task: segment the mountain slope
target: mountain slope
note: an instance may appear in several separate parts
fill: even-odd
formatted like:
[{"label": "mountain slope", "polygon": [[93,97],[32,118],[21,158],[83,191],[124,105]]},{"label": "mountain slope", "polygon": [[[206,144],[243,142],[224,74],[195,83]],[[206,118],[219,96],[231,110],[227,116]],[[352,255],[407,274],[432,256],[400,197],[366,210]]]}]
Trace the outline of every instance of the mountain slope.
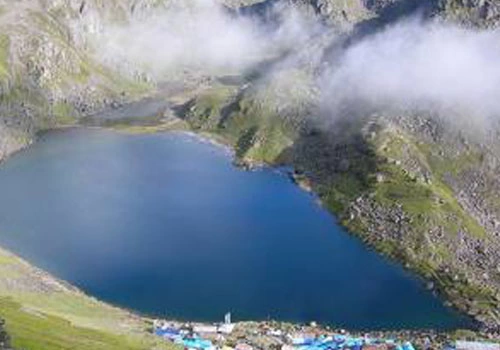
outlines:
[{"label": "mountain slope", "polygon": [[[0,138],[0,161],[31,143],[36,137],[36,132],[49,128],[74,124],[78,118],[143,96],[151,90],[151,85],[143,80],[122,76],[95,60],[85,42],[86,31],[91,31],[94,25],[98,26],[128,13],[132,2],[68,1],[7,1],[0,1]],[[0,251],[0,317],[6,321],[0,325],[0,348],[9,348],[8,337],[11,346],[17,349],[59,349],[64,348],[97,349],[167,349],[172,347],[152,336],[147,321],[125,311],[108,306],[93,299],[38,270],[34,269],[18,258],[4,251]],[[96,17],[97,10],[90,14],[92,8],[100,8],[102,17]]]},{"label": "mountain slope", "polygon": [[[176,348],[153,336],[150,332],[151,323],[126,311],[112,307],[87,296],[78,290],[31,266],[17,257],[0,249],[0,315],[6,322],[4,326],[10,337],[11,346],[17,349],[43,350],[76,348],[81,349],[171,349]],[[1,332],[0,343],[3,336]]]},{"label": "mountain slope", "polygon": [[[480,322],[482,329],[498,336],[500,331],[500,225],[498,169],[500,158],[497,127],[477,131],[474,125],[461,125],[440,112],[423,108],[395,108],[375,109],[361,106],[357,100],[349,102],[334,117],[320,107],[321,86],[317,86],[316,75],[321,70],[314,62],[297,59],[273,71],[263,79],[248,82],[242,87],[213,86],[191,100],[180,111],[187,111],[185,118],[194,130],[213,133],[235,147],[238,158],[244,163],[290,164],[294,166],[296,181],[318,193],[324,205],[340,217],[343,224],[364,241],[381,252],[404,263],[407,268],[417,272],[430,281],[429,286],[443,295],[457,308],[471,315]],[[456,20],[448,4],[436,2],[425,6],[427,16]],[[345,44],[359,39],[356,29],[368,22],[372,31],[378,28],[378,23],[368,19],[354,24],[355,30],[342,39]],[[477,14],[481,5],[470,4],[466,6],[470,15],[466,15],[469,25],[479,19],[481,25],[490,25]],[[386,6],[393,8],[397,2],[380,1],[363,10],[385,13]],[[315,38],[309,43],[311,52],[320,47],[330,54],[332,46],[322,43],[323,38]],[[399,1],[410,5],[411,12],[400,12],[401,17],[414,12],[414,2]],[[391,16],[389,22],[379,19],[382,26],[392,21]],[[362,36],[371,36],[374,32],[367,32]]]}]

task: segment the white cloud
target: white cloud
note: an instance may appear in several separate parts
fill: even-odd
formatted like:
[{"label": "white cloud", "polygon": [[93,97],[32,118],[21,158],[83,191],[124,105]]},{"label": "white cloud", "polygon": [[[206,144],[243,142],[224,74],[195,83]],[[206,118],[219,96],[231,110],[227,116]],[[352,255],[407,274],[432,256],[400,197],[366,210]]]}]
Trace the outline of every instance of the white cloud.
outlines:
[{"label": "white cloud", "polygon": [[427,23],[415,19],[397,24],[378,34],[368,37],[349,48],[343,53],[339,64],[335,66],[323,77],[323,87],[327,93],[325,101],[333,107],[347,100],[383,107],[404,107],[437,110],[450,115],[457,114],[485,118],[495,118],[500,116],[500,33],[496,31],[478,31],[436,23]]}]

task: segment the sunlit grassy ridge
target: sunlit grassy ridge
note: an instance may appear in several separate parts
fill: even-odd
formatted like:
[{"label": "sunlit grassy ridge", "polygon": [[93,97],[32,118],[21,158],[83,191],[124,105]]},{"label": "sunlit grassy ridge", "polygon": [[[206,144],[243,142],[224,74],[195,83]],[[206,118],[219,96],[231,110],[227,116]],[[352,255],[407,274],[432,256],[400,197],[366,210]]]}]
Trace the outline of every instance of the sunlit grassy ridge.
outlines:
[{"label": "sunlit grassy ridge", "polygon": [[32,267],[22,260],[4,250],[0,250],[0,316],[5,319],[7,330],[12,339],[12,344],[15,349],[45,350],[68,349],[108,350],[115,349],[174,349],[175,347],[162,341],[151,334],[151,325],[148,321],[128,312],[108,305],[92,298],[39,270]]}]

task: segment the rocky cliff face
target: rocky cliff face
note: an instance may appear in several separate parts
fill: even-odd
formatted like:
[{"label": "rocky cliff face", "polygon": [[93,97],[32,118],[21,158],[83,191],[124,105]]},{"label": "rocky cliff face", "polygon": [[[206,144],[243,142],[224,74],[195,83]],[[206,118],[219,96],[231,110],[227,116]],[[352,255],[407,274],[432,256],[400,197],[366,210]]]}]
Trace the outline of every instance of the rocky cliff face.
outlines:
[{"label": "rocky cliff face", "polygon": [[385,21],[392,18],[399,17],[406,14],[412,14],[419,9],[426,8],[436,15],[455,22],[459,22],[464,25],[478,27],[494,27],[498,25],[500,18],[500,3],[495,0],[379,0],[346,0],[342,1],[334,0],[293,0],[297,3],[306,3],[310,5],[321,15],[338,23],[358,23],[364,20],[380,17]]},{"label": "rocky cliff face", "polygon": [[442,0],[438,3],[440,9],[447,19],[460,22],[465,25],[471,26],[488,27],[496,27],[500,22],[500,3],[495,0]]},{"label": "rocky cliff face", "polygon": [[39,1],[35,0],[15,1],[3,0],[0,5],[0,29],[2,34],[0,41],[0,86],[1,90],[0,105],[0,159],[30,143],[36,131],[58,125],[70,124],[80,117],[140,96],[148,90],[148,84],[138,79],[120,76],[109,67],[104,66],[93,58],[85,39],[89,33],[96,31],[102,26],[111,21],[126,21],[129,16],[137,15],[157,5],[157,1],[144,2],[123,1],[119,2],[81,1]]}]

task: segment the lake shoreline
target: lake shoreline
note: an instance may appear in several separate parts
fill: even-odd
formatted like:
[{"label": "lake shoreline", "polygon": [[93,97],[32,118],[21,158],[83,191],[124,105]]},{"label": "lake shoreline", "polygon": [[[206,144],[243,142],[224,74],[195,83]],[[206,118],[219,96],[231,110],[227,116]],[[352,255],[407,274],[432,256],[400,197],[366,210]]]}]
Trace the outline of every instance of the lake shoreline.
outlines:
[{"label": "lake shoreline", "polygon": [[[410,337],[409,341],[417,341],[425,339],[432,335],[441,339],[452,339],[452,332],[428,331],[403,331],[387,331],[387,333],[377,331],[376,334],[384,334],[391,335],[398,334],[408,336]],[[230,153],[234,158],[234,152],[230,146],[230,145],[222,143],[221,141],[207,133],[200,134],[189,130],[165,130],[172,132],[180,132],[217,146],[222,148]],[[94,299],[75,287],[68,283],[58,279],[51,275],[33,266],[21,259],[20,260],[25,264],[40,272],[41,280],[48,280],[52,283],[64,285],[67,289],[77,293],[77,294]],[[134,311],[129,311],[126,309],[118,307],[119,310],[123,310],[132,316],[141,318],[143,321],[150,322],[152,318],[145,315],[141,315]],[[271,167],[273,166],[261,163],[251,163],[247,169],[252,169],[256,167]],[[11,154],[5,159],[2,161],[6,161],[16,153],[21,151],[32,145],[35,142],[30,142],[23,148]],[[72,125],[61,128],[54,128],[57,130],[71,128],[87,128],[89,127],[78,125]],[[314,193],[314,191],[309,190],[308,186],[300,186],[300,178],[296,183],[300,187],[307,192]],[[95,128],[112,131],[118,131],[108,127],[91,127],[90,130]],[[291,180],[295,182],[293,176],[292,178],[293,172],[287,172]],[[258,322],[256,323],[259,324],[265,325],[266,321]],[[5,254],[7,252],[2,249],[1,253]],[[240,324],[244,325],[249,322],[241,322]],[[8,252],[9,255],[16,256],[9,252]],[[317,329],[324,329],[320,327],[317,327]],[[107,302],[102,304],[109,305]],[[50,132],[51,130],[46,131]]]},{"label": "lake shoreline", "polygon": [[[337,220],[336,213],[331,211],[324,203],[322,199],[314,189],[314,184],[303,174],[297,173],[294,169],[290,168],[283,171],[279,170],[280,173],[288,177],[291,182],[304,192],[314,196],[316,203],[332,215],[332,220],[345,229],[349,236],[353,237],[360,242],[361,245],[367,249],[374,252],[390,264],[396,264],[400,266],[413,278],[417,279],[420,284],[434,294],[451,310],[456,311],[460,314],[470,318],[471,322],[471,330],[479,330],[482,323],[471,314],[465,312],[463,308],[457,307],[455,300],[448,298],[446,294],[442,293],[433,283],[431,288],[429,280],[407,265],[405,260],[384,254],[374,245],[365,240],[367,232],[354,232],[340,220]],[[280,168],[280,165],[270,164],[252,159],[248,158],[238,159],[235,152],[234,147],[229,141],[222,136],[212,132],[202,131],[198,131],[191,129],[185,124],[181,124],[180,128],[165,128],[163,122],[156,125],[149,125],[144,129],[137,129],[137,125],[128,126],[121,124],[117,127],[113,125],[105,126],[98,126],[74,125],[69,128],[81,129],[92,129],[116,132],[128,134],[161,133],[180,133],[217,147],[223,150],[232,160],[233,165],[247,171],[252,171],[262,169],[268,169],[272,170]],[[491,334],[488,332],[483,333],[487,336]],[[170,125],[170,121],[166,124]],[[492,336],[496,336],[495,332]]]},{"label": "lake shoreline", "polygon": [[[239,334],[246,334],[248,338],[255,337],[255,329],[259,328],[292,331],[296,333],[313,334],[348,334],[358,337],[383,338],[390,339],[401,342],[409,341],[418,346],[422,345],[429,339],[433,345],[437,344],[442,345],[453,342],[463,334],[470,336],[474,333],[465,331],[405,330],[357,330],[351,331],[330,326],[318,325],[314,323],[308,324],[292,323],[284,321],[264,320],[260,321],[238,321],[232,324],[238,329]],[[33,288],[44,294],[51,293],[68,295],[69,299],[82,299],[110,311],[120,313],[129,320],[127,322],[137,323],[145,325],[152,325],[154,320],[180,325],[190,324],[205,327],[213,326],[217,323],[210,322],[184,321],[173,319],[159,319],[149,315],[101,301],[69,283],[35,266],[12,252],[0,247],[0,261],[9,260],[11,264],[17,266],[29,276],[29,280],[24,280],[22,285],[15,288]],[[31,312],[38,312],[52,314],[41,307],[25,306]],[[16,300],[13,296],[0,293],[0,301],[5,298],[12,298]],[[8,278],[2,275],[0,279],[0,289]],[[7,330],[9,330],[9,320],[7,320]],[[0,271],[2,264],[0,262]]]},{"label": "lake shoreline", "polygon": [[[497,330],[493,330],[481,319],[469,309],[460,306],[461,299],[460,297],[454,298],[454,295],[460,295],[453,292],[458,289],[445,290],[433,279],[427,278],[414,268],[404,259],[398,256],[394,256],[385,254],[383,249],[379,249],[378,245],[371,243],[369,239],[370,233],[353,231],[351,226],[347,225],[342,221],[334,220],[341,226],[353,237],[359,240],[366,248],[375,252],[391,263],[396,263],[401,265],[405,271],[416,277],[444,303],[448,307],[471,319],[473,324],[470,329],[479,332],[484,336],[491,339],[500,339],[500,334]],[[298,187],[305,192],[315,196],[318,204],[330,213],[336,219],[337,214],[326,206],[322,198],[314,191],[315,185],[305,174],[298,173],[293,170],[285,172],[291,181]],[[264,167],[272,168],[276,166],[268,163],[247,158],[239,159],[233,159],[235,165],[246,170]],[[205,137],[212,138],[214,142],[221,144],[232,149],[235,157],[233,146],[228,142],[222,136],[208,132],[203,132],[201,137]],[[191,132],[196,134],[196,130]]]}]

